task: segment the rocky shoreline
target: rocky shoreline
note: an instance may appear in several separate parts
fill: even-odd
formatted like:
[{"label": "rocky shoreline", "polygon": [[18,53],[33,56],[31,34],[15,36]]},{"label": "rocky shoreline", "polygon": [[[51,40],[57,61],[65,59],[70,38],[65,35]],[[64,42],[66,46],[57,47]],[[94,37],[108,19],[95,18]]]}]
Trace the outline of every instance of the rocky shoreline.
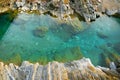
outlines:
[{"label": "rocky shoreline", "polygon": [[[54,61],[55,62],[50,62],[46,65],[43,65],[45,66],[38,64],[40,63],[33,64],[27,61],[25,61],[20,65],[22,66],[17,66],[12,63],[11,63],[8,65],[6,65],[2,62],[0,62],[0,80],[89,80],[87,79],[92,80],[120,80],[120,76],[119,72],[116,71],[116,67],[114,63],[112,62],[110,65],[111,69],[98,66],[96,67],[91,63],[90,59],[86,58],[82,58],[82,59],[70,62],[65,63],[61,63]],[[120,69],[120,62],[118,62],[117,67],[118,65]]]},{"label": "rocky shoreline", "polygon": [[32,12],[33,11],[38,10],[39,13],[44,13],[48,12],[54,16],[55,16],[61,19],[70,20],[71,18],[71,16],[70,15],[75,13],[75,12],[79,14],[79,16],[82,16],[85,20],[86,21],[88,22],[94,20],[103,14],[112,15],[117,14],[115,13],[120,13],[120,1],[118,0],[114,1],[114,0],[113,1],[105,0],[85,0],[87,1],[81,0],[82,1],[76,0],[13,0],[8,4],[10,4],[10,8],[13,9],[18,9],[22,11],[28,11]]},{"label": "rocky shoreline", "polygon": [[[7,6],[8,7],[9,5],[9,8],[15,10],[13,9],[17,9],[21,11],[21,12],[28,11],[26,12],[31,12],[36,11],[40,13],[44,13],[49,12],[50,14],[63,20],[71,20],[71,16],[69,16],[75,14],[73,13],[78,13],[79,15],[79,16],[83,17],[85,21],[89,22],[94,20],[103,15],[103,14],[110,15],[108,16],[113,15],[114,15],[118,13],[120,13],[120,0],[111,0],[113,1],[105,0],[85,0],[87,1],[81,0],[7,0],[7,2],[8,3],[4,4],[5,0],[4,0],[0,2],[1,6],[0,5],[1,9],[1,10]],[[3,9],[2,13],[4,11]]]}]

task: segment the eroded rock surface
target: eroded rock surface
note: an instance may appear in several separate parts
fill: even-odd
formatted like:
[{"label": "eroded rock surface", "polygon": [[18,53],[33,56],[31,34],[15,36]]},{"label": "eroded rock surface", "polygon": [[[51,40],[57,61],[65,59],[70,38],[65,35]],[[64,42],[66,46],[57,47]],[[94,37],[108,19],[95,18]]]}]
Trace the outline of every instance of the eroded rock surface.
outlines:
[{"label": "eroded rock surface", "polygon": [[0,62],[0,80],[89,80],[87,79],[92,80],[120,80],[120,76],[119,73],[114,70],[110,70],[109,68],[97,67],[93,66],[93,65],[89,59],[87,58],[82,58],[84,59],[74,61],[72,62],[63,63],[55,62],[50,62],[46,65],[44,66],[37,63],[35,64],[30,63],[26,61],[23,62],[21,66],[17,66],[11,63],[8,65],[3,64],[5,63]]},{"label": "eroded rock surface", "polygon": [[71,14],[77,13],[85,19],[85,21],[89,21],[87,22],[94,20],[99,17],[102,16],[103,13],[109,15],[113,15],[117,13],[120,14],[120,0],[9,0],[5,1],[7,0],[4,0],[0,1],[0,10],[1,10],[0,12],[2,12],[6,11],[6,8],[4,7],[8,7],[8,6],[13,9],[18,9],[24,11],[31,11],[29,12],[36,10],[37,10],[41,13],[45,13],[48,12],[52,15],[57,17],[61,19],[70,20],[71,18]]},{"label": "eroded rock surface", "polygon": [[94,20],[98,17],[102,15],[102,13],[104,13],[108,15],[112,15],[118,13],[120,13],[120,0],[110,0],[112,1],[108,0],[71,0],[71,5],[77,13],[78,13],[85,18],[86,21],[89,21]]}]

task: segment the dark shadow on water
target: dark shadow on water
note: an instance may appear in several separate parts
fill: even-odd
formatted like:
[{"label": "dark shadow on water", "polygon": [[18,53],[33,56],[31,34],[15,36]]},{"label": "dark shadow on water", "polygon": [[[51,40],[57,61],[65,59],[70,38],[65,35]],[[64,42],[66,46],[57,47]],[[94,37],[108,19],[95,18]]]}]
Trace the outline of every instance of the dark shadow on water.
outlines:
[{"label": "dark shadow on water", "polygon": [[120,14],[116,13],[118,14],[113,15],[113,17],[118,18],[120,19]]},{"label": "dark shadow on water", "polygon": [[115,18],[116,22],[118,22],[120,25],[120,14],[116,14],[111,17]]},{"label": "dark shadow on water", "polygon": [[7,30],[14,19],[17,15],[17,11],[12,11],[10,10],[4,13],[1,13],[0,16],[0,41],[1,39]]}]

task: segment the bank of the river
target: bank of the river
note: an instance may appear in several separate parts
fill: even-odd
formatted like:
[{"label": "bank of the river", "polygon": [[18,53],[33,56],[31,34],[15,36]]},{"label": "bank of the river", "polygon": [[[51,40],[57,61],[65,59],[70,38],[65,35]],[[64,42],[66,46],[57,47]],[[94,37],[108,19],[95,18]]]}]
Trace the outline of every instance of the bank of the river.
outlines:
[{"label": "bank of the river", "polygon": [[[33,64],[26,61],[25,61],[20,65],[22,66],[17,66],[13,64],[12,63],[8,65],[4,65],[4,63],[0,62],[0,75],[1,73],[0,78],[2,80],[57,80],[55,79],[60,80],[120,80],[120,74],[115,70],[120,70],[119,68],[115,68],[117,67],[112,63],[111,65],[111,69],[103,67],[97,66],[99,67],[95,67],[91,62],[90,59],[86,58],[84,58],[82,59],[66,63],[52,62],[50,62],[46,65],[45,66],[41,65],[38,63]],[[117,62],[117,66],[120,65],[120,62]]]}]

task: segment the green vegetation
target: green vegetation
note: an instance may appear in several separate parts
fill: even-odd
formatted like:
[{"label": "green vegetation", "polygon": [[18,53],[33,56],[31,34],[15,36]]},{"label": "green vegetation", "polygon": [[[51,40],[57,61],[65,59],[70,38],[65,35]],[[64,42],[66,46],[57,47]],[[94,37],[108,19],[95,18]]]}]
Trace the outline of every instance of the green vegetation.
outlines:
[{"label": "green vegetation", "polygon": [[[58,52],[54,53],[55,57],[54,55],[54,60],[57,61],[62,62],[66,62],[71,61],[77,59],[81,59],[83,56],[81,52],[79,47],[73,47],[71,48],[67,48],[60,52]],[[61,55],[60,56],[60,54],[61,54]]]}]

